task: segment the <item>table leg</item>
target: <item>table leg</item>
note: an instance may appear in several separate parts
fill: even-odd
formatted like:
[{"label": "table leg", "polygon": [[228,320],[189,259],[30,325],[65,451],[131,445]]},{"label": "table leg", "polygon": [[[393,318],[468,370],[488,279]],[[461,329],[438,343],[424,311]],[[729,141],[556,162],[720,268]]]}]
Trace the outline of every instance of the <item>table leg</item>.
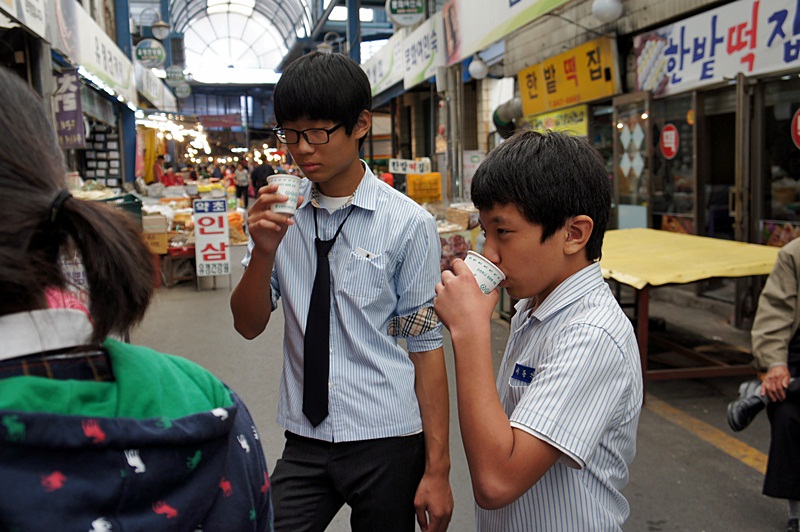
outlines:
[{"label": "table leg", "polygon": [[649,285],[640,289],[636,290],[636,296],[637,338],[641,361],[643,386],[646,392],[646,385],[648,373],[648,354],[649,332]]}]

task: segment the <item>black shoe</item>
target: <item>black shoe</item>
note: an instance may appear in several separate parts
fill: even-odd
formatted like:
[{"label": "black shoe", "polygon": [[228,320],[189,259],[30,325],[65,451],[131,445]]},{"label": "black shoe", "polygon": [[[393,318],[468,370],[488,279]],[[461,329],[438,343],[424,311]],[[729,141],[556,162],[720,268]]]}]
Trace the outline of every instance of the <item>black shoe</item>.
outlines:
[{"label": "black shoe", "polygon": [[729,403],[727,410],[727,417],[728,423],[732,430],[736,432],[740,431],[747,427],[759,412],[764,409],[765,405],[764,399],[760,395],[761,382],[757,380],[744,382],[740,385],[739,392],[739,399]]},{"label": "black shoe", "polygon": [[797,518],[793,518],[788,520],[787,525],[786,532],[800,532],[800,522]]}]

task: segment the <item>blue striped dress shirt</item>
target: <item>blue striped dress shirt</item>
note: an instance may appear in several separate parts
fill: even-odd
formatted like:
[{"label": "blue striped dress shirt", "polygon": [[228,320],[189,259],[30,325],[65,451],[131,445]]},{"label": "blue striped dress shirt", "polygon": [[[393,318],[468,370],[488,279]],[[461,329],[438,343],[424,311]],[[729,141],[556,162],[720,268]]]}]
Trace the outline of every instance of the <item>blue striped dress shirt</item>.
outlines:
[{"label": "blue striped dress shirt", "polygon": [[[414,386],[415,378],[414,366],[405,349],[387,331],[391,318],[410,315],[433,304],[436,283],[440,280],[441,247],[434,217],[414,201],[376,178],[368,168],[350,203],[332,212],[312,205],[311,181],[303,179],[300,192],[304,200],[277,251],[271,282],[273,311],[282,301],[285,321],[284,338],[284,360],[277,421],[286,429],[302,436],[328,441],[344,442],[406,435],[421,432],[422,424]],[[314,428],[302,414],[304,333],[316,265],[314,212],[318,211],[319,237],[324,240],[331,239],[351,207],[352,211],[329,255],[331,268],[331,301],[329,395],[329,416]],[[437,323],[431,330],[406,339],[409,352],[429,351],[443,346],[441,324]],[[242,265],[248,266],[253,245],[252,239]]]},{"label": "blue striped dress shirt", "polygon": [[563,452],[562,458],[529,490],[507,507],[492,511],[476,508],[476,518],[480,532],[573,531],[619,531],[629,513],[629,506],[621,491],[628,481],[629,467],[635,455],[636,432],[643,394],[641,368],[637,343],[631,323],[622,311],[604,280],[597,262],[571,276],[559,286],[531,313],[529,300],[519,301],[511,326],[511,334],[498,375],[497,386],[501,401],[513,427],[523,430],[551,444]]}]

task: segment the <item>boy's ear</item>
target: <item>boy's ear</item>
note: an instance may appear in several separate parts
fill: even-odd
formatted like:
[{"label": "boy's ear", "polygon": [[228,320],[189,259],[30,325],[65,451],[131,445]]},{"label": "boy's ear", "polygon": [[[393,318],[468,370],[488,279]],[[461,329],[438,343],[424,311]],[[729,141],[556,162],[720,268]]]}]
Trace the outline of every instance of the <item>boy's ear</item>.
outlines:
[{"label": "boy's ear", "polygon": [[369,131],[371,126],[371,113],[367,110],[363,110],[359,115],[358,119],[354,128],[353,135],[356,139],[359,139],[366,135]]},{"label": "boy's ear", "polygon": [[583,251],[592,233],[593,227],[593,221],[589,216],[583,215],[578,215],[568,220],[565,227],[566,231],[566,238],[564,244],[564,253],[570,255],[575,254]]}]

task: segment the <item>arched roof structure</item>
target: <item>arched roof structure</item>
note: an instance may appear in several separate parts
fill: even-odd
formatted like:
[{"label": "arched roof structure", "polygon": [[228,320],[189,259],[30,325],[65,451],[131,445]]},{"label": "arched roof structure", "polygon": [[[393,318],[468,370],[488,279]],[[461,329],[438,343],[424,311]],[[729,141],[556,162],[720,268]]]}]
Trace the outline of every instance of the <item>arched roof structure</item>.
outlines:
[{"label": "arched roof structure", "polygon": [[275,69],[298,39],[307,37],[311,27],[311,12],[307,0],[170,0],[170,19],[174,31],[183,34],[187,65],[200,64],[210,67],[232,67],[254,69]]}]

